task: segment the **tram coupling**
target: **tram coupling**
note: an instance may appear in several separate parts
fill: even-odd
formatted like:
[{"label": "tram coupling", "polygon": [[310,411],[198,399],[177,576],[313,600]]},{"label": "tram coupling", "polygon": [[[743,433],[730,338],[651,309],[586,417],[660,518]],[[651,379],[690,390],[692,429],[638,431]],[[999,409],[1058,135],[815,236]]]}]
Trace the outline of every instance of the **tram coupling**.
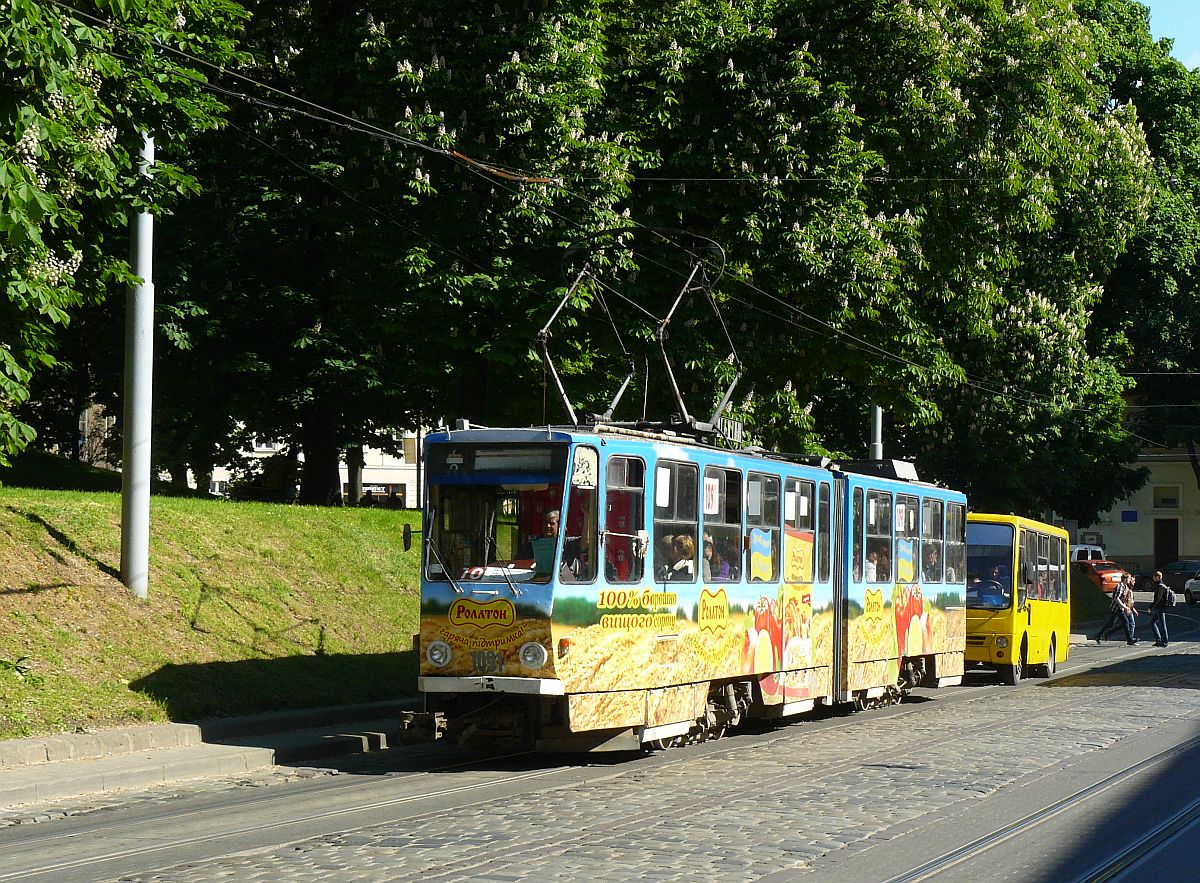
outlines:
[{"label": "tram coupling", "polygon": [[444,737],[447,731],[448,721],[443,711],[434,712],[404,712],[400,715],[397,740],[402,743],[410,743],[432,742]]}]

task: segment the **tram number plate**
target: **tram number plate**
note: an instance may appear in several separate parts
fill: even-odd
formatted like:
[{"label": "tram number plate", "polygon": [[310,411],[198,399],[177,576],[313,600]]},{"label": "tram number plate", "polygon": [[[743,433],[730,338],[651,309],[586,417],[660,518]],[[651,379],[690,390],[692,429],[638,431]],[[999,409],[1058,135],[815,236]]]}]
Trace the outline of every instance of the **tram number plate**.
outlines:
[{"label": "tram number plate", "polygon": [[504,659],[503,654],[495,651],[476,651],[471,653],[472,665],[472,674],[479,675],[495,674],[503,671]]}]

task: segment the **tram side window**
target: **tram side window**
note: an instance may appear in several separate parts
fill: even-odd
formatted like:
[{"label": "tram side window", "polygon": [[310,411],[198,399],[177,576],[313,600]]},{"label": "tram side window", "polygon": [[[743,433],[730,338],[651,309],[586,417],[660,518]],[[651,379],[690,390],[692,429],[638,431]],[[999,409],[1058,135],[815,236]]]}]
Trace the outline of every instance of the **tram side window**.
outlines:
[{"label": "tram side window", "polygon": [[852,579],[856,582],[863,580],[863,541],[864,525],[863,521],[864,505],[864,496],[862,488],[854,488],[852,503]]},{"label": "tram side window", "polygon": [[612,457],[607,464],[605,560],[605,573],[609,582],[618,583],[639,582],[642,577],[644,559],[636,554],[638,532],[644,528],[644,499],[645,467],[642,460],[629,457]]},{"label": "tram side window", "polygon": [[703,496],[704,528],[701,565],[703,579],[707,582],[727,582],[739,580],[740,572],[740,552],[742,527],[741,473],[737,470],[709,466],[705,468]]},{"label": "tram side window", "polygon": [[746,572],[751,582],[777,581],[779,577],[780,519],[780,479],[776,476],[754,473],[750,473],[747,483],[747,524],[749,535],[749,544],[746,555]]},{"label": "tram side window", "polygon": [[831,576],[831,572],[830,485],[826,482],[822,482],[819,487],[818,508],[818,576],[821,582],[828,582]]},{"label": "tram side window", "polygon": [[909,582],[917,579],[918,552],[920,532],[920,510],[918,497],[904,495],[897,495],[895,522],[897,542],[896,547],[896,578],[902,582]]},{"label": "tram side window", "polygon": [[966,577],[966,505],[961,503],[949,503],[946,508],[946,546],[945,550],[946,568],[946,582],[951,583],[964,584]]},{"label": "tram side window", "polygon": [[922,548],[924,581],[932,583],[941,583],[943,579],[944,546],[943,523],[943,501],[934,499],[922,499]]},{"label": "tram side window", "polygon": [[815,482],[790,478],[785,483],[784,516],[785,525],[784,546],[784,580],[789,583],[812,584],[814,571],[815,534],[814,529],[816,520],[815,503]]},{"label": "tram side window", "polygon": [[867,492],[867,551],[866,576],[868,582],[888,582],[892,581],[893,523],[892,494],[885,492],[872,490]]},{"label": "tram side window", "polygon": [[566,516],[563,526],[562,563],[559,569],[559,579],[564,582],[592,582],[597,576],[598,506],[598,477],[599,454],[595,448],[581,446],[576,449]]},{"label": "tram side window", "polygon": [[659,461],[655,469],[654,546],[654,566],[656,575],[662,580],[691,582],[695,580],[697,552],[697,492],[698,470],[695,464],[666,461]]}]

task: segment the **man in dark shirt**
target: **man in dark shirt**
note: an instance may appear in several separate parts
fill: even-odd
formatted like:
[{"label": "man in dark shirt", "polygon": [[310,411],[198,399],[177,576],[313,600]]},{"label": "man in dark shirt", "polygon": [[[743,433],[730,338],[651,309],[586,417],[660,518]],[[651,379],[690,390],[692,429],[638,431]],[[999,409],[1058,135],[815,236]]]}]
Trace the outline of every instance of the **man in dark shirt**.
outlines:
[{"label": "man in dark shirt", "polygon": [[1153,575],[1153,585],[1154,597],[1150,608],[1156,647],[1168,647],[1168,635],[1166,619],[1166,611],[1175,601],[1174,592],[1163,581],[1163,574],[1157,570]]}]

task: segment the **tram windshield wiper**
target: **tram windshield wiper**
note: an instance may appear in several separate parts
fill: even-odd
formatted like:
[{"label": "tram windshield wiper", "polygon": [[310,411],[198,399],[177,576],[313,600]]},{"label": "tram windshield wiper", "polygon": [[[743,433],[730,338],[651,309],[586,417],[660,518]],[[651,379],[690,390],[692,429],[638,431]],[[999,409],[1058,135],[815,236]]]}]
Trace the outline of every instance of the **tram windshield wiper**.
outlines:
[{"label": "tram windshield wiper", "polygon": [[436,524],[436,508],[431,507],[429,519],[425,526],[425,541],[428,549],[437,564],[441,569],[443,575],[457,594],[464,594],[462,587],[455,581],[445,563],[433,539],[431,525]]},{"label": "tram windshield wiper", "polygon": [[509,575],[507,567],[499,561],[499,553],[498,544],[495,538],[494,533],[496,514],[496,509],[492,508],[490,520],[484,541],[485,549],[484,556],[486,560],[488,547],[495,553],[501,573],[514,596],[519,596],[523,593]]}]

